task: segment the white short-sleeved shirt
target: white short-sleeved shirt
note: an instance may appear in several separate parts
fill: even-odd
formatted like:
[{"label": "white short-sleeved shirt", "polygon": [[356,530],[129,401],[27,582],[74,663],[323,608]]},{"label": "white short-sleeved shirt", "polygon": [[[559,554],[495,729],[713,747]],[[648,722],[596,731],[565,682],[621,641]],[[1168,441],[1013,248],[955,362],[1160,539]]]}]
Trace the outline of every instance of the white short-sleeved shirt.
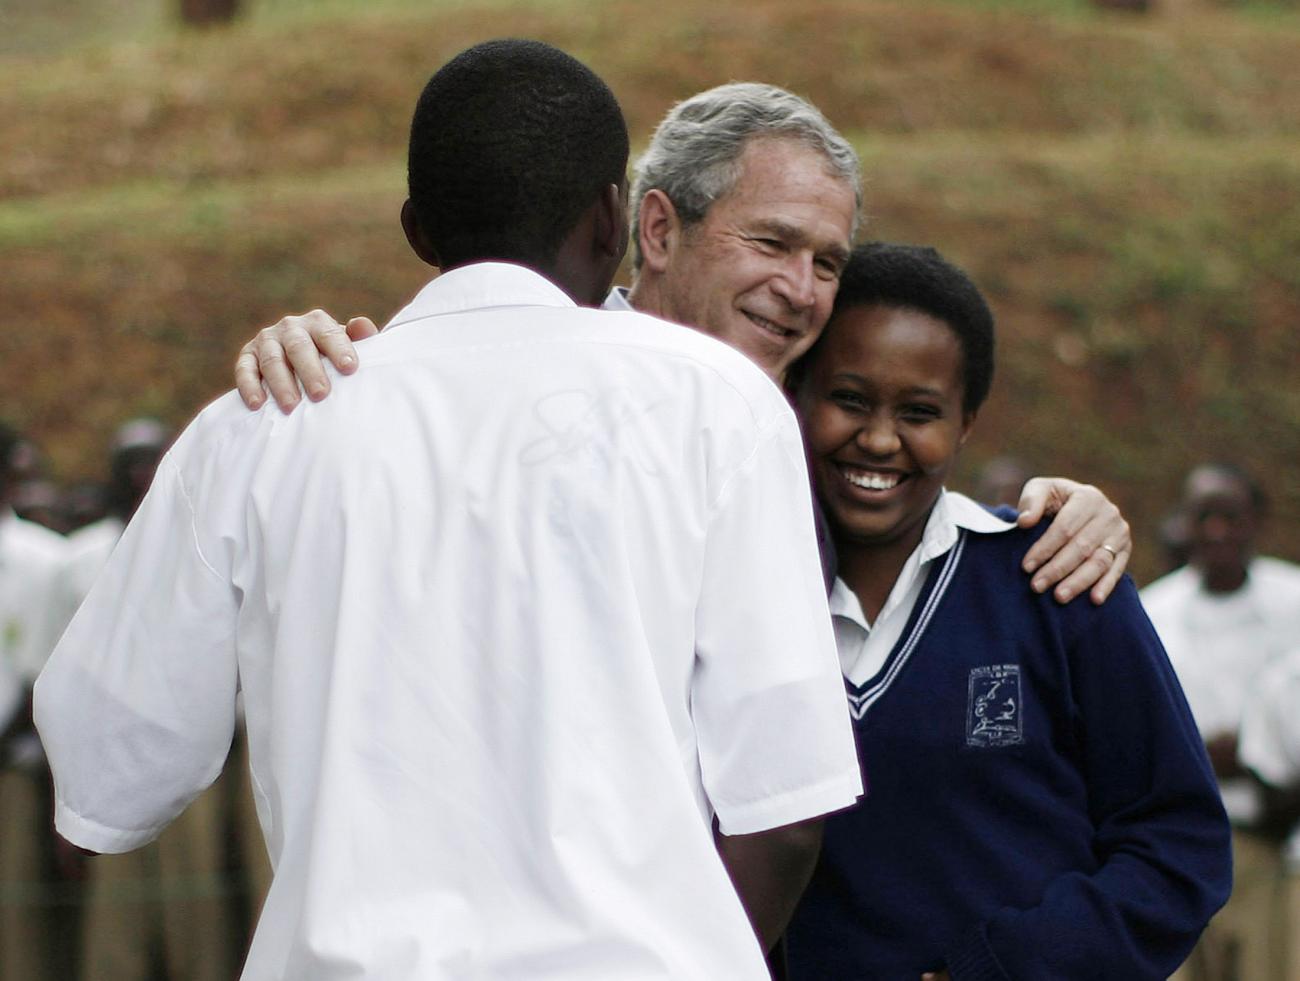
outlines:
[{"label": "white short-sleeved shirt", "polygon": [[51,605],[56,580],[64,566],[68,553],[67,539],[37,524],[18,518],[9,508],[0,508],[0,658],[14,667],[16,671],[30,683],[39,673],[66,623],[61,621]]},{"label": "white short-sleeved shirt", "polygon": [[1286,655],[1275,659],[1261,672],[1248,692],[1240,730],[1239,757],[1243,763],[1272,785],[1284,788],[1300,783],[1300,648],[1295,648]]},{"label": "white short-sleeved shirt", "polygon": [[[1274,558],[1260,557],[1251,561],[1246,584],[1231,594],[1213,594],[1204,589],[1199,571],[1187,565],[1149,585],[1141,591],[1141,600],[1168,653],[1202,736],[1207,740],[1223,733],[1238,733],[1251,689],[1273,660],[1286,653],[1300,636],[1300,566]],[[1255,787],[1247,777],[1220,782],[1226,808],[1233,821],[1249,824],[1259,816],[1260,805]]]},{"label": "white short-sleeved shirt", "polygon": [[[67,620],[60,618],[57,596],[57,580],[66,557],[66,541],[62,536],[39,525],[19,518],[6,506],[0,505],[0,730],[6,726],[25,699],[25,695],[53,648]],[[0,761],[26,764],[41,759],[36,741],[24,738],[11,748],[11,757]]]},{"label": "white short-sleeved shirt", "polygon": [[248,413],[231,394],[203,411],[162,461],[152,489],[37,685],[37,719],[54,767],[58,829],[74,843],[113,852],[146,843],[218,774],[232,734],[237,686],[243,692],[257,805],[276,872],[245,970],[245,979],[619,978],[765,978],[762,956],[711,840],[712,814],[726,833],[754,833],[850,805],[861,789],[816,550],[803,448],[793,414],[774,385],[742,356],[707,336],[637,314],[579,309],[551,283],[518,266],[485,263],[443,274],[360,351],[365,367],[320,404]]},{"label": "white short-sleeved shirt", "polygon": [[[1287,789],[1300,785],[1300,646],[1274,659],[1259,673],[1247,694],[1239,733],[1238,756],[1241,763],[1261,779],[1278,788]],[[1285,849],[1286,866],[1292,875],[1300,875],[1300,822],[1291,831]]]}]

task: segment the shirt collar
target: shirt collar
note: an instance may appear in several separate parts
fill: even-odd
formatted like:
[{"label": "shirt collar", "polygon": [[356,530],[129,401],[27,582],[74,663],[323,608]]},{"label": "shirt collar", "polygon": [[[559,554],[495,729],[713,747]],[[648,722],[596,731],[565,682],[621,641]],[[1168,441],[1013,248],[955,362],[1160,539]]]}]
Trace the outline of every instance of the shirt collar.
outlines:
[{"label": "shirt collar", "polygon": [[409,322],[435,316],[487,308],[520,306],[577,307],[576,303],[556,285],[534,270],[515,264],[500,262],[481,262],[457,268],[441,274],[424,286],[409,303],[392,318],[384,329],[388,330]]},{"label": "shirt collar", "polygon": [[[914,575],[929,562],[947,553],[956,544],[961,530],[984,534],[1001,533],[1016,527],[1015,523],[1004,520],[963,494],[943,490],[936,501],[923,532],[922,539],[906,563],[899,579]],[[829,600],[831,614],[849,618],[865,627],[867,622],[855,593],[838,577],[833,585]]]},{"label": "shirt collar", "polygon": [[866,619],[857,596],[847,585],[844,581],[837,576],[834,581],[828,599],[830,613],[835,616],[848,618],[866,628]]},{"label": "shirt collar", "polygon": [[630,303],[628,297],[629,291],[627,287],[622,287],[616,286],[610,291],[601,307],[606,310],[623,311],[633,311],[634,309]]},{"label": "shirt collar", "polygon": [[918,551],[921,562],[926,562],[945,554],[956,544],[961,529],[984,534],[1001,533],[1015,527],[1015,523],[1000,518],[970,498],[960,493],[942,490],[927,522]]}]

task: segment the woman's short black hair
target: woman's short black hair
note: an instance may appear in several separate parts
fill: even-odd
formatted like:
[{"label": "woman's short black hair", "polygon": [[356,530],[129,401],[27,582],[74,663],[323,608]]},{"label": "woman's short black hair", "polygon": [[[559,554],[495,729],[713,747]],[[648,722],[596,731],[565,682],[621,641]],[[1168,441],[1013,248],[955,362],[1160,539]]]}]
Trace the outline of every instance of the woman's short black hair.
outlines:
[{"label": "woman's short black hair", "polygon": [[627,126],[616,98],[602,80],[578,60],[539,41],[506,39],[480,43],[456,56],[430,79],[417,105],[412,122],[408,164],[409,195],[416,219],[444,269],[474,261],[497,259],[545,266],[553,260],[560,244],[604,187],[625,182],[629,147]]},{"label": "woman's short black hair", "polygon": [[852,307],[879,305],[917,310],[947,324],[956,336],[963,352],[963,412],[975,412],[986,400],[993,378],[995,337],[994,318],[984,298],[969,277],[932,247],[873,242],[855,247],[843,271],[831,318]]}]

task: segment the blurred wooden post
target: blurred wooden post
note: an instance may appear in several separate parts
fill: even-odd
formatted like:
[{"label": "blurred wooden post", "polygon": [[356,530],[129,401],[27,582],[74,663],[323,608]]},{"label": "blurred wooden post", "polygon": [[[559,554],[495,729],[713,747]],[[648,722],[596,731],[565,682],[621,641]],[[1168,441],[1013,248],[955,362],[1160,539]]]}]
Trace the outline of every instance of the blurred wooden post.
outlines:
[{"label": "blurred wooden post", "polygon": [[196,25],[205,25],[231,22],[239,12],[239,0],[180,0],[180,12],[182,21],[187,24]]},{"label": "blurred wooden post", "polygon": [[1153,6],[1152,0],[1092,0],[1093,6],[1098,8],[1129,11],[1142,13],[1149,12]]}]

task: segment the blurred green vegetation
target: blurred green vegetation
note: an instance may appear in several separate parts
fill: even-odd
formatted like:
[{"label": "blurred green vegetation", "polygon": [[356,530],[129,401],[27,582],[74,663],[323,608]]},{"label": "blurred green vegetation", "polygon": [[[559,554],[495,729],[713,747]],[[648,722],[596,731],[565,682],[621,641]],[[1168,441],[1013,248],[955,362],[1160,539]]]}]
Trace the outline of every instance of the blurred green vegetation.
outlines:
[{"label": "blurred green vegetation", "polygon": [[[97,473],[106,434],[126,415],[147,410],[180,424],[228,385],[235,350],[258,326],[312,307],[384,318],[424,281],[428,271],[409,255],[397,227],[409,111],[428,73],[469,42],[504,34],[545,37],[588,61],[617,91],[641,140],[672,101],[734,77],[775,81],[811,98],[857,143],[867,168],[865,235],[935,244],[968,268],[989,294],[1000,319],[999,379],[968,452],[967,471],[994,454],[1014,451],[1040,472],[1062,472],[1099,483],[1120,502],[1135,524],[1140,579],[1158,569],[1153,532],[1188,466],[1207,456],[1234,457],[1264,475],[1276,497],[1275,552],[1300,560],[1300,120],[1300,22],[1294,6],[1169,0],[1149,17],[1102,13],[1072,0],[806,0],[719,0],[709,5],[663,0],[651,8],[617,0],[596,7],[571,1],[260,0],[231,28],[178,31],[161,4],[29,0],[0,43],[0,112],[7,148],[0,156],[1,414],[29,427],[46,445],[61,477]],[[62,25],[42,47],[37,8]]]}]

